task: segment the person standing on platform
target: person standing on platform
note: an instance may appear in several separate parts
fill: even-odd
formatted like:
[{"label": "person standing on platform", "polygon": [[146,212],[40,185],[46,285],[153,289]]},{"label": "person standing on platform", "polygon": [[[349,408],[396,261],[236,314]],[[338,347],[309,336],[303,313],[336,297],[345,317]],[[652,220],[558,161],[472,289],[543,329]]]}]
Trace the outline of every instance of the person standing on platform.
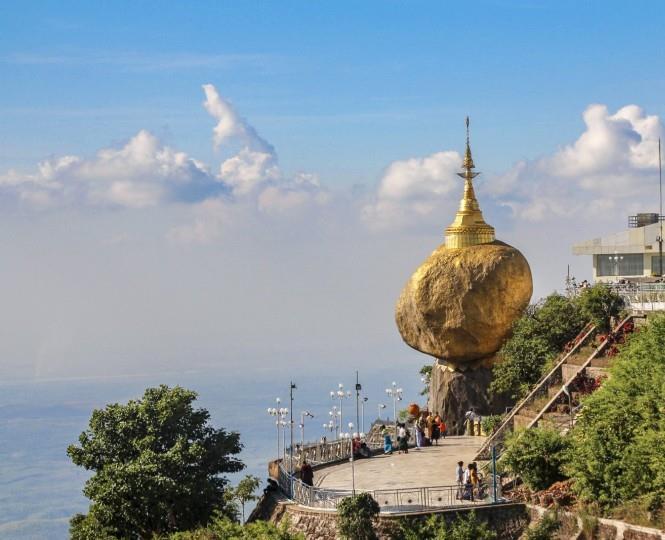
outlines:
[{"label": "person standing on platform", "polygon": [[393,448],[392,440],[389,431],[383,426],[381,430],[382,436],[383,436],[384,448],[384,454],[388,455],[392,454]]},{"label": "person standing on platform", "polygon": [[300,474],[300,478],[303,483],[309,486],[313,486],[313,478],[314,474],[311,465],[306,461],[304,461],[301,467]]},{"label": "person standing on platform", "polygon": [[397,440],[398,444],[398,449],[399,453],[403,452],[408,454],[408,440],[409,436],[407,431],[405,428],[404,424],[399,424]]}]

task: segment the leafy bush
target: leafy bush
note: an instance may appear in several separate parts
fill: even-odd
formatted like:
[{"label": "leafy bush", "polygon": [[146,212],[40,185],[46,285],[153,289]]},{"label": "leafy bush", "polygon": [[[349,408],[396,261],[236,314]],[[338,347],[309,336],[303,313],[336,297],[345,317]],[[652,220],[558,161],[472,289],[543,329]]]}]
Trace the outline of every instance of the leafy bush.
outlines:
[{"label": "leafy bush", "polygon": [[290,533],[288,530],[288,521],[284,521],[279,525],[275,525],[271,523],[263,521],[258,521],[244,525],[231,520],[225,517],[219,517],[206,527],[197,529],[192,531],[175,533],[169,536],[169,540],[305,540],[303,533]]},{"label": "leafy bush", "polygon": [[487,524],[477,519],[474,511],[459,515],[449,526],[443,517],[438,515],[431,515],[426,521],[404,520],[400,523],[400,528],[397,537],[401,540],[493,540],[497,538],[497,534],[489,529]]},{"label": "leafy bush", "polygon": [[665,499],[665,454],[662,450],[665,446],[665,338],[665,316],[651,318],[647,327],[633,336],[618,354],[610,371],[610,377],[598,390],[585,399],[582,414],[571,434],[572,444],[567,471],[574,480],[574,487],[582,501],[597,501],[606,512],[618,505],[635,501],[647,494],[649,499],[643,503],[653,512],[658,512]]},{"label": "leafy bush", "polygon": [[561,525],[555,512],[551,511],[546,513],[536,525],[527,529],[525,536],[525,540],[551,540],[555,538],[555,536]]},{"label": "leafy bush", "polygon": [[482,417],[481,424],[482,429],[485,434],[490,435],[493,433],[494,429],[498,427],[503,421],[505,415],[490,415]]},{"label": "leafy bush", "polygon": [[342,537],[351,540],[374,540],[377,538],[373,525],[373,520],[380,511],[379,505],[369,493],[361,493],[357,495],[344,498],[338,505],[337,510],[337,519],[339,532]]},{"label": "leafy bush", "polygon": [[490,387],[490,392],[495,395],[507,395],[516,400],[524,396],[533,384],[537,382],[566,343],[573,339],[586,324],[585,316],[576,301],[555,293],[547,297],[541,304],[529,308],[521,318],[516,321],[512,330],[512,337],[508,339],[499,352],[500,362],[493,367],[493,380]]},{"label": "leafy bush", "polygon": [[599,330],[605,332],[610,330],[610,319],[613,317],[618,317],[625,306],[623,298],[604,285],[597,284],[587,289],[583,289],[577,301],[580,311],[586,320],[594,322]]},{"label": "leafy bush", "polygon": [[519,430],[512,433],[506,438],[506,446],[501,458],[501,465],[507,471],[520,476],[530,489],[537,490],[544,489],[555,482],[565,478],[563,469],[569,444],[568,440],[557,431],[543,428],[534,428],[527,430]]}]

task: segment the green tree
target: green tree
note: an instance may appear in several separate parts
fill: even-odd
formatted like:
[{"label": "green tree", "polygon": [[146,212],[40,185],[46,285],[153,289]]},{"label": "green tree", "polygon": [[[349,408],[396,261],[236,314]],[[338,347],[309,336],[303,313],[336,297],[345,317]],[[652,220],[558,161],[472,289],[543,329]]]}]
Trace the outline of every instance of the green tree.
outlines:
[{"label": "green tree", "polygon": [[376,540],[377,536],[374,530],[373,521],[380,510],[379,505],[369,493],[361,493],[357,495],[344,498],[338,505],[337,510],[337,520],[339,533],[344,538],[350,540]]},{"label": "green tree", "polygon": [[548,487],[553,483],[565,478],[563,468],[566,461],[566,454],[569,444],[567,439],[555,430],[539,428],[524,430],[518,430],[508,435],[506,439],[505,447],[500,463],[507,471],[520,476],[530,489],[539,490]]},{"label": "green tree", "polygon": [[589,502],[597,501],[605,511],[636,500],[651,512],[660,510],[665,499],[665,455],[662,450],[665,446],[665,316],[651,317],[648,326],[632,337],[614,360],[609,379],[599,389],[584,400],[582,413],[571,434],[572,443],[567,471],[574,480],[573,486],[581,500]]},{"label": "green tree", "polygon": [[88,429],[79,436],[79,444],[69,446],[67,453],[75,464],[93,472],[84,489],[84,494],[92,501],[87,515],[75,515],[70,524],[71,537],[77,540],[112,537],[145,539],[172,531],[189,530],[207,523],[215,510],[225,511],[224,496],[227,480],[222,474],[240,471],[245,466],[233,456],[240,452],[239,435],[210,427],[208,410],[193,408],[197,393],[178,387],[163,386],[147,389],[141,399],[122,404],[112,404],[101,410],[93,410]]},{"label": "green tree", "polygon": [[582,311],[575,300],[559,294],[555,293],[546,297],[534,314],[534,318],[538,321],[538,330],[537,334],[544,338],[552,349],[558,352],[581,331],[590,318],[587,313]]},{"label": "green tree", "polygon": [[246,475],[233,489],[229,491],[231,498],[241,504],[241,508],[242,522],[245,523],[245,505],[247,502],[257,500],[258,498],[255,493],[261,483],[258,477],[251,475]]},{"label": "green tree", "polygon": [[545,298],[542,302],[527,309],[522,317],[513,324],[512,335],[499,351],[499,362],[493,367],[493,380],[490,387],[490,392],[495,395],[506,395],[516,400],[524,396],[533,384],[537,382],[562,349],[565,344],[575,337],[586,324],[585,316],[576,301],[555,293]]},{"label": "green tree", "polygon": [[625,306],[623,298],[602,284],[597,284],[587,289],[583,289],[577,301],[581,312],[587,320],[593,321],[596,325],[598,329],[605,332],[610,330],[610,319],[613,317],[618,317]]}]

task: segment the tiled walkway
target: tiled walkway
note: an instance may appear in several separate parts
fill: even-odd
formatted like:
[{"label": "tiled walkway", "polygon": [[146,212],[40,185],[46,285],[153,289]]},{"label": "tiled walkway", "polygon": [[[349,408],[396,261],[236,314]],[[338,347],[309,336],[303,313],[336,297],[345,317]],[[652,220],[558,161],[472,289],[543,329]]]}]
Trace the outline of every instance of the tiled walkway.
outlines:
[{"label": "tiled walkway", "polygon": [[[395,452],[389,456],[380,455],[367,459],[355,460],[355,489],[366,490],[450,485],[455,484],[455,470],[457,462],[461,460],[465,462],[472,459],[484,441],[485,437],[476,437],[458,436],[439,441],[439,445],[424,448],[420,450],[410,449],[408,454],[399,455]],[[351,489],[351,464],[347,462],[315,471],[315,486],[332,489]]]}]

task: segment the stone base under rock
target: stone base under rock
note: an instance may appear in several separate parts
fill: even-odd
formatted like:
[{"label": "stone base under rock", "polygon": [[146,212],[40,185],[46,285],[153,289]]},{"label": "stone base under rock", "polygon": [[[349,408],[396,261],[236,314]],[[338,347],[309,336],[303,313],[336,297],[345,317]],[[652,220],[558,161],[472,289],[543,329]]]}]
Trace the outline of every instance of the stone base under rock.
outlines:
[{"label": "stone base under rock", "polygon": [[474,368],[463,371],[453,369],[437,359],[432,368],[428,406],[430,411],[440,414],[447,426],[448,434],[453,435],[460,435],[464,433],[464,421],[465,413],[472,409],[481,416],[504,413],[505,407],[512,405],[509,399],[502,398],[490,398],[488,391],[492,378],[492,368],[481,364]]}]

